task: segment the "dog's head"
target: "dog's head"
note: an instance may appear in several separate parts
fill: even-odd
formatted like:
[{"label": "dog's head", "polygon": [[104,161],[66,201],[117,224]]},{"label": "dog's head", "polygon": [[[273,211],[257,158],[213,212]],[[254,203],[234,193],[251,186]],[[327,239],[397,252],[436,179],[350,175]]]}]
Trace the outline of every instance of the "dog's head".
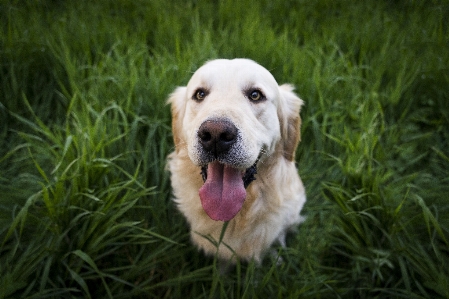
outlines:
[{"label": "dog's head", "polygon": [[200,188],[199,193],[204,210],[212,219],[226,221],[232,219],[241,208],[246,196],[245,187],[253,180],[257,162],[268,157],[275,159],[283,158],[292,161],[300,138],[300,119],[299,112],[302,102],[292,91],[292,86],[288,85],[279,86],[269,71],[251,60],[243,59],[226,60],[221,59],[208,62],[194,73],[186,87],[178,87],[169,100],[172,106],[172,125],[176,152],[186,151],[191,161],[203,169],[204,185]]}]

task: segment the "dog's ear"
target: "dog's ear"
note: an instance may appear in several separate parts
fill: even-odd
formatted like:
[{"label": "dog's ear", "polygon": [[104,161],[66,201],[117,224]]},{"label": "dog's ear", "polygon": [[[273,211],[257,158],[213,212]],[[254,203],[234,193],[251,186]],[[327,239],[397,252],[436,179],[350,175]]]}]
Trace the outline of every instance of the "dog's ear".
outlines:
[{"label": "dog's ear", "polygon": [[180,146],[184,141],[182,137],[182,122],[184,115],[185,111],[185,107],[186,87],[178,87],[169,97],[166,103],[171,105],[172,123],[172,130],[175,147],[177,152],[179,152]]},{"label": "dog's ear", "polygon": [[301,119],[299,114],[303,101],[293,92],[294,88],[292,85],[284,84],[279,87],[280,93],[280,102],[278,108],[278,116],[280,121],[281,131],[281,143],[283,155],[287,160],[292,161],[295,159],[295,152],[300,140],[300,133]]}]

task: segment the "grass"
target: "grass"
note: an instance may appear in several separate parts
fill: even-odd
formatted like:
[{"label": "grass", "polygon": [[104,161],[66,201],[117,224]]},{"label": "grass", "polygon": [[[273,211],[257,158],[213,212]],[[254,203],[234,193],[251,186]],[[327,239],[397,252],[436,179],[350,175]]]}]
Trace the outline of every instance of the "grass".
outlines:
[{"label": "grass", "polygon": [[[446,1],[227,1],[217,2],[195,1],[44,1],[2,1],[0,5],[0,215],[0,298],[409,298],[449,298],[449,107],[449,34],[448,29],[449,5]],[[304,100],[302,138],[296,157],[309,199],[303,211],[308,220],[289,238],[285,249],[277,248],[285,262],[279,266],[268,256],[260,268],[253,264],[239,264],[226,276],[219,276],[214,257],[205,257],[190,244],[187,224],[171,201],[169,177],[165,169],[165,156],[173,150],[169,109],[164,102],[175,86],[186,84],[193,71],[210,58],[248,57],[268,68],[280,83],[293,83]]]}]

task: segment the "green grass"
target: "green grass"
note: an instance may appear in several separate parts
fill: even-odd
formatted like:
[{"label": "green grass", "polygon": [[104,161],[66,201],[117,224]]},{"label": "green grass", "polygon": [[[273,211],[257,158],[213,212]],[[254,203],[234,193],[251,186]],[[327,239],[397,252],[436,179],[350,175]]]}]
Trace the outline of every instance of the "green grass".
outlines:
[{"label": "green grass", "polygon": [[[188,1],[1,1],[0,11],[0,298],[449,298],[449,25],[449,3],[445,1]],[[277,248],[285,262],[279,266],[268,256],[261,266],[241,263],[226,276],[219,276],[214,257],[205,257],[190,244],[187,224],[171,201],[169,177],[165,169],[165,156],[173,150],[169,108],[164,101],[177,85],[185,85],[193,72],[208,59],[246,57],[255,60],[270,70],[278,81],[296,84],[298,94],[304,99],[302,141],[297,152],[298,169],[307,189],[308,201],[303,212],[308,218],[296,233],[289,234],[286,249]]]}]

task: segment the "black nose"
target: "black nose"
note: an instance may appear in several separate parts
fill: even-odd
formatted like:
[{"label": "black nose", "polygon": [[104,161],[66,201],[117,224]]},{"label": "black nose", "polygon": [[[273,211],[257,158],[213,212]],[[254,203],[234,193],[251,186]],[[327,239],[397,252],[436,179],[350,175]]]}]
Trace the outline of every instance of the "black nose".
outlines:
[{"label": "black nose", "polygon": [[209,152],[216,156],[227,152],[236,141],[238,129],[228,120],[207,120],[201,124],[198,133],[199,141],[205,151]]}]

